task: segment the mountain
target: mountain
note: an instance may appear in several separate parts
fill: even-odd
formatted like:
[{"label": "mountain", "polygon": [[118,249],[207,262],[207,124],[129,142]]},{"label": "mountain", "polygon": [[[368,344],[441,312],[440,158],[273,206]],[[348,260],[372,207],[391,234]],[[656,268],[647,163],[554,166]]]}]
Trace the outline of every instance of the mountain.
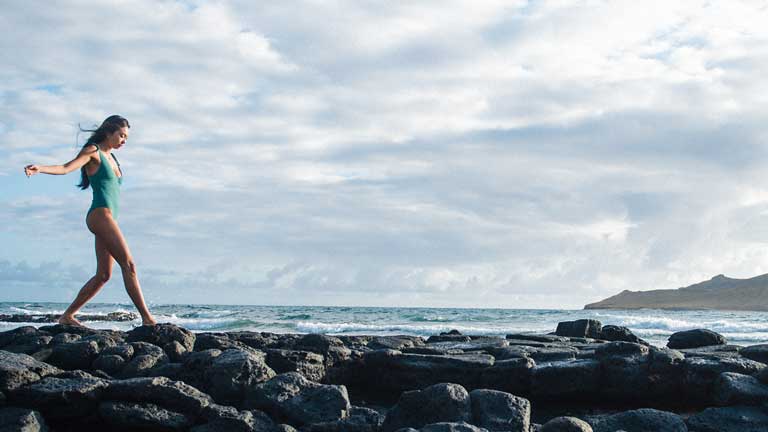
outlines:
[{"label": "mountain", "polygon": [[681,288],[643,291],[632,291],[626,290],[616,295],[595,303],[587,304],[583,309],[636,309],[643,308],[666,309],[706,309],[768,311],[768,274],[762,275],[747,279],[739,279],[729,278],[721,274],[716,276],[709,280]]}]

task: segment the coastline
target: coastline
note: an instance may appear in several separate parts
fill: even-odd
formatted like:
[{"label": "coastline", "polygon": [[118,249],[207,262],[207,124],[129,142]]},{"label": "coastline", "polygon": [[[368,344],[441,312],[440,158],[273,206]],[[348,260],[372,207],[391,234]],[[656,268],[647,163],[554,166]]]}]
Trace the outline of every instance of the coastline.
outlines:
[{"label": "coastline", "polygon": [[448,332],[426,338],[404,335],[397,336],[300,334],[239,331],[194,333],[172,324],[136,328],[129,331],[97,330],[58,325],[23,327],[0,333],[0,388],[5,412],[40,421],[57,430],[73,430],[81,424],[118,430],[279,430],[392,432],[407,427],[422,430],[545,430],[547,424],[563,414],[579,417],[594,431],[618,425],[629,431],[637,421],[680,425],[681,430],[706,430],[697,425],[731,421],[747,412],[755,414],[739,426],[752,427],[758,413],[768,419],[764,404],[768,397],[768,346],[739,347],[703,330],[685,339],[692,347],[662,348],[650,345],[626,329],[589,320],[562,322],[553,334],[508,334],[504,338]]},{"label": "coastline", "polygon": [[[511,333],[534,334],[552,332],[559,322],[587,318],[627,327],[635,334],[656,346],[664,346],[668,337],[674,332],[697,328],[707,328],[724,335],[732,344],[745,346],[768,342],[768,327],[763,313],[702,311],[622,310],[605,310],[549,309],[545,310],[511,309],[356,307],[280,306],[248,305],[216,305],[154,304],[150,307],[161,322],[169,322],[196,333],[215,332],[249,331],[298,334],[321,333],[338,336],[349,335],[411,335],[425,338],[455,329],[465,334],[503,337]],[[63,303],[0,303],[0,314],[36,315],[61,313],[68,305]],[[88,304],[82,313],[105,316],[113,312],[133,313],[132,305],[126,304],[103,303]],[[89,321],[86,325],[99,329],[128,331],[140,323],[136,321],[111,322],[107,321]],[[40,326],[40,323],[7,323],[0,321],[0,331],[6,331],[24,325]]]}]

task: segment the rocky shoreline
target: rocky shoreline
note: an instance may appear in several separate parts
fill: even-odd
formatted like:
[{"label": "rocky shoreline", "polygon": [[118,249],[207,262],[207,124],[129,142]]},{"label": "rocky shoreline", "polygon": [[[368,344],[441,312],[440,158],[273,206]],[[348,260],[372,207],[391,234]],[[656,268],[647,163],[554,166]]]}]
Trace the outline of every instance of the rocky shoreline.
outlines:
[{"label": "rocky shoreline", "polygon": [[722,335],[703,329],[672,334],[667,347],[653,347],[623,327],[604,325],[594,319],[560,323],[551,335],[512,334],[501,337],[463,335],[455,331],[425,338],[414,336],[332,336],[320,334],[280,334],[256,332],[194,333],[171,324],[135,328],[127,332],[58,325],[20,327],[0,334],[0,430],[50,431],[99,430],[122,431],[294,431],[321,432],[564,431],[629,432],[652,431],[767,431],[768,423],[768,344],[743,347],[728,344]]}]

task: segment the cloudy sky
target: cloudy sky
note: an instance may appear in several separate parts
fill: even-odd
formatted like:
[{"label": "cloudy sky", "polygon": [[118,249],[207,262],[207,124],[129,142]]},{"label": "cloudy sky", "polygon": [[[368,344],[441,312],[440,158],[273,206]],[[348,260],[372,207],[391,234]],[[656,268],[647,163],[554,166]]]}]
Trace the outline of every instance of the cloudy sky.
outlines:
[{"label": "cloudy sky", "polygon": [[[87,137],[76,125],[92,126],[111,114],[125,115],[132,125],[129,143],[117,153],[125,172],[119,223],[136,258],[143,289],[150,303],[208,303],[537,308],[577,308],[621,291],[677,288],[722,274],[745,279],[768,271],[768,1],[471,1],[375,2],[347,1],[59,1],[46,2],[4,1],[0,23],[0,190],[0,301],[69,301],[94,271],[93,237],[83,224],[91,193],[75,188],[79,175],[24,177],[24,164],[61,164],[72,158]],[[95,301],[129,302],[118,271]]]}]

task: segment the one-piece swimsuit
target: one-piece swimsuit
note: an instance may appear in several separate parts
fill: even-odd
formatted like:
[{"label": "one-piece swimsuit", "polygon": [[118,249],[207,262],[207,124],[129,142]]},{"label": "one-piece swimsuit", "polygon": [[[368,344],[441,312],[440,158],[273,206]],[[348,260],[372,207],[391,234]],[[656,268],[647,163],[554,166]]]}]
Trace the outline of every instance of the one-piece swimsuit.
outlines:
[{"label": "one-piece swimsuit", "polygon": [[[91,206],[86,216],[95,208],[107,208],[111,211],[113,218],[117,218],[119,210],[119,202],[120,186],[122,183],[122,169],[120,178],[118,177],[103,152],[99,149],[98,151],[101,162],[96,174],[88,176],[90,181],[90,185],[93,191],[93,198]],[[113,157],[116,163],[117,159]],[[119,162],[118,169],[120,169]]]}]

